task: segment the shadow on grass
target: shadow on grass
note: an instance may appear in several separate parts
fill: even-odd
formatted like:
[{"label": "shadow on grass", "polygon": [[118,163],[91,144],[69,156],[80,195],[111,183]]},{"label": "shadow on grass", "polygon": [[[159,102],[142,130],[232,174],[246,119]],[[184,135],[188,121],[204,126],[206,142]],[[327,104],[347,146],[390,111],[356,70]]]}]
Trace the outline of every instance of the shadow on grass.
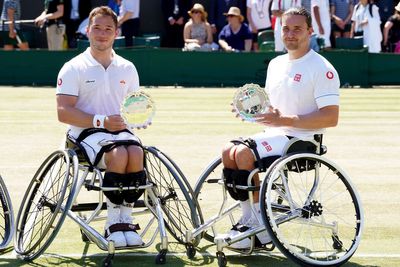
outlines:
[{"label": "shadow on grass", "polygon": [[[68,257],[56,254],[47,253],[43,256],[41,256],[32,262],[28,262],[21,259],[4,258],[0,259],[0,266],[31,266],[35,267],[60,266],[102,266],[104,260],[107,256],[106,252],[94,254],[87,256],[88,246],[85,246],[80,257]],[[218,266],[218,260],[214,252],[212,253],[208,250],[215,251],[215,246],[211,244],[197,248],[195,257],[192,259],[188,259],[183,246],[176,243],[171,243],[169,248],[171,252],[166,254],[166,263],[162,265],[165,266]],[[299,266],[284,256],[269,254],[271,253],[252,255],[230,254],[226,256],[227,260],[227,266],[237,266],[250,267],[265,266],[284,267]],[[143,267],[152,266],[156,266],[156,257],[159,252],[150,252],[143,249],[116,251],[115,255],[112,262],[113,266],[124,267],[138,266]],[[351,267],[378,267],[375,265],[362,265],[353,262],[349,262],[342,266]],[[160,251],[160,244],[156,244],[157,251]],[[7,251],[10,252],[13,248],[8,248]]]}]

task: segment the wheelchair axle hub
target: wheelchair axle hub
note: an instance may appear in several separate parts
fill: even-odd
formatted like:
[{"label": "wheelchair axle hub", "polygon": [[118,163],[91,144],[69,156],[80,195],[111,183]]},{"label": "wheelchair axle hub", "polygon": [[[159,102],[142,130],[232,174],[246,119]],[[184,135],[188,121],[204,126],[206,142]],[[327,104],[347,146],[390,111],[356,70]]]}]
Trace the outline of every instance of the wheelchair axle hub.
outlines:
[{"label": "wheelchair axle hub", "polygon": [[55,205],[50,203],[46,197],[44,196],[42,196],[39,200],[37,205],[37,209],[40,210],[42,210],[43,207],[47,207],[50,208],[50,209],[53,213],[55,209]]},{"label": "wheelchair axle hub", "polygon": [[312,200],[309,205],[303,207],[302,212],[302,217],[305,218],[309,219],[310,218],[313,216],[317,216],[321,215],[323,211],[322,204],[317,201],[318,200]]}]

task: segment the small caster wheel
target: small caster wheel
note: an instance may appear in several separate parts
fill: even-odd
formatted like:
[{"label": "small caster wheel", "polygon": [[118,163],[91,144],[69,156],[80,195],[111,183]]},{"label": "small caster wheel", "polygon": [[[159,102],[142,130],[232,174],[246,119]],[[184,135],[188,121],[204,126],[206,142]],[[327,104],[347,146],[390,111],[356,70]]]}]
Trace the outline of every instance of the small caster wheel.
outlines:
[{"label": "small caster wheel", "polygon": [[102,266],[105,267],[111,267],[112,265],[112,261],[114,256],[113,254],[109,254],[103,261],[103,262]]},{"label": "small caster wheel", "polygon": [[218,266],[221,267],[225,267],[227,264],[227,260],[225,254],[222,252],[218,252],[216,253],[218,261]]},{"label": "small caster wheel", "polygon": [[156,257],[156,264],[165,264],[166,262],[166,256],[167,250],[161,250],[157,256]]},{"label": "small caster wheel", "polygon": [[185,245],[186,247],[186,254],[189,259],[193,259],[195,257],[196,253],[196,251],[193,245],[191,244],[187,244]]}]

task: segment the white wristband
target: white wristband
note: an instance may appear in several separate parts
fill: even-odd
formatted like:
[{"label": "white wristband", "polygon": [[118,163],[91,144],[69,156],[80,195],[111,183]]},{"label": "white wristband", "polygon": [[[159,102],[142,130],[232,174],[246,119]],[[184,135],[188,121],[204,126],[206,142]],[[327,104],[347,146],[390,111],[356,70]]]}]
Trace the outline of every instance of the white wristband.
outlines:
[{"label": "white wristband", "polygon": [[95,116],[94,114],[93,120],[93,124],[94,128],[104,128],[104,123],[106,116],[104,115],[100,115],[96,114]]}]

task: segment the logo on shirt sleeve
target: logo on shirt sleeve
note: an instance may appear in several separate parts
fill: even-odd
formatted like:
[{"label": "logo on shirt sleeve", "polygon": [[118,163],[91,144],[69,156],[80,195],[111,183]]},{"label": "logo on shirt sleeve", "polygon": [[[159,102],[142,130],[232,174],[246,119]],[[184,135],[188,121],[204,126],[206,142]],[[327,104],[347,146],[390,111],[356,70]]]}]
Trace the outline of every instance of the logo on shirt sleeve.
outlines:
[{"label": "logo on shirt sleeve", "polygon": [[60,86],[61,86],[63,82],[62,79],[63,78],[59,78],[57,82],[57,85]]},{"label": "logo on shirt sleeve", "polygon": [[328,71],[326,74],[326,77],[329,79],[333,79],[334,77],[334,75],[332,71]]}]

